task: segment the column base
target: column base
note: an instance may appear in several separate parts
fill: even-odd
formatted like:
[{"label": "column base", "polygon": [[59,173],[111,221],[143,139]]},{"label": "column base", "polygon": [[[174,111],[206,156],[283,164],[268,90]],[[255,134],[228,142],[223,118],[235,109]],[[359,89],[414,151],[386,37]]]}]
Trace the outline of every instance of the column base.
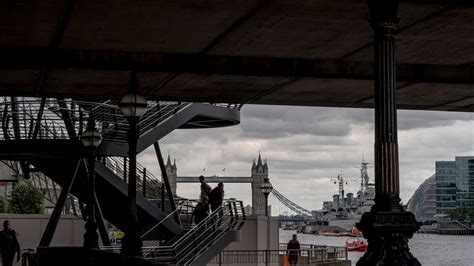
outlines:
[{"label": "column base", "polygon": [[395,212],[380,212],[372,211],[363,214],[360,222],[356,224],[356,227],[363,232],[364,238],[368,239],[368,249],[364,256],[360,258],[357,264],[358,266],[367,265],[395,265],[399,266],[418,265],[422,265],[411,253],[407,242],[420,227],[420,223],[418,223],[412,213],[403,211]]}]

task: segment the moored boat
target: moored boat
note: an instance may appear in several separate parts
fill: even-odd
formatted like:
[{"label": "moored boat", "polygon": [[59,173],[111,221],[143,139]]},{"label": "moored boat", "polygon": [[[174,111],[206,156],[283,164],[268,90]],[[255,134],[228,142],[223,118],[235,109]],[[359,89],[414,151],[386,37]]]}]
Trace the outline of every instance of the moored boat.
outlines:
[{"label": "moored boat", "polygon": [[368,244],[362,239],[358,238],[356,239],[347,239],[346,242],[346,246],[349,252],[350,251],[355,251],[366,252],[368,247]]}]

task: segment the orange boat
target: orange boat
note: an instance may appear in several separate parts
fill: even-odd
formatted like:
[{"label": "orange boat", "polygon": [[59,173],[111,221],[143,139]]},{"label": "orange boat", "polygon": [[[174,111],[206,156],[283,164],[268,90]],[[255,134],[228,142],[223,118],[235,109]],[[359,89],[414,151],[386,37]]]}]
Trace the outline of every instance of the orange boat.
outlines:
[{"label": "orange boat", "polygon": [[354,226],[353,226],[350,231],[350,236],[357,236],[355,237],[360,236],[358,237],[362,236],[362,232],[359,230]]},{"label": "orange boat", "polygon": [[349,252],[350,251],[357,251],[366,252],[368,247],[368,244],[362,239],[356,238],[358,239],[347,239],[346,242],[346,246]]}]

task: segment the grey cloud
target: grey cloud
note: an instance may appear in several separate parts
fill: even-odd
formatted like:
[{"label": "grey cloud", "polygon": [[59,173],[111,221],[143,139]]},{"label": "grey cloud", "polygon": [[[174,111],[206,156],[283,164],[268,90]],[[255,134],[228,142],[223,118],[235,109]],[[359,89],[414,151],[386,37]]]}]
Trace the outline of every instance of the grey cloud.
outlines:
[{"label": "grey cloud", "polygon": [[[279,191],[292,200],[309,209],[320,209],[323,200],[330,200],[331,196],[337,193],[337,187],[327,178],[336,176],[342,168],[347,179],[358,177],[358,169],[352,167],[359,164],[363,153],[367,161],[373,164],[373,111],[365,109],[351,109],[269,106],[247,106],[242,110],[241,125],[233,127],[202,130],[177,130],[160,141],[165,157],[169,149],[172,156],[177,158],[178,170],[179,175],[198,175],[205,167],[208,174],[249,176],[252,159],[257,158],[259,149],[268,161],[271,181]],[[400,177],[401,197],[405,203],[419,184],[434,172],[434,160],[453,160],[455,155],[474,155],[474,119],[472,114],[407,111],[399,111]],[[228,185],[226,189],[226,196],[240,198],[250,205],[250,186]],[[148,149],[138,159],[159,177],[159,170],[153,149]],[[196,187],[179,184],[179,193],[191,197],[197,197]],[[348,183],[346,191],[356,192],[358,186],[358,181]],[[369,174],[373,179],[373,168]]]},{"label": "grey cloud", "polygon": [[410,130],[422,128],[431,128],[441,126],[448,126],[453,125],[457,121],[474,121],[474,114],[470,113],[445,112],[431,111],[416,111],[400,110],[398,113],[398,124],[399,130]]}]

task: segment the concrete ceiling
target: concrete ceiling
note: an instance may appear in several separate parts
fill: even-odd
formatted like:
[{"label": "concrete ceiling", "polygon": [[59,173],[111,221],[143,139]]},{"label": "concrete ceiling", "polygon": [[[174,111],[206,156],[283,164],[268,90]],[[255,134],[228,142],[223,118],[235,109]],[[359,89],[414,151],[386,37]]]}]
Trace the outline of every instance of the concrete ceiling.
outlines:
[{"label": "concrete ceiling", "polygon": [[[125,93],[130,69],[138,70],[143,93],[152,99],[204,102],[229,102],[284,105],[354,107],[373,107],[373,57],[372,32],[367,22],[368,10],[366,2],[358,0],[176,0],[172,1],[118,0],[23,0],[25,1],[0,1],[0,95],[57,96],[96,101],[119,97]],[[474,6],[468,1],[417,0],[401,1],[397,43],[398,108],[474,112]]]}]

